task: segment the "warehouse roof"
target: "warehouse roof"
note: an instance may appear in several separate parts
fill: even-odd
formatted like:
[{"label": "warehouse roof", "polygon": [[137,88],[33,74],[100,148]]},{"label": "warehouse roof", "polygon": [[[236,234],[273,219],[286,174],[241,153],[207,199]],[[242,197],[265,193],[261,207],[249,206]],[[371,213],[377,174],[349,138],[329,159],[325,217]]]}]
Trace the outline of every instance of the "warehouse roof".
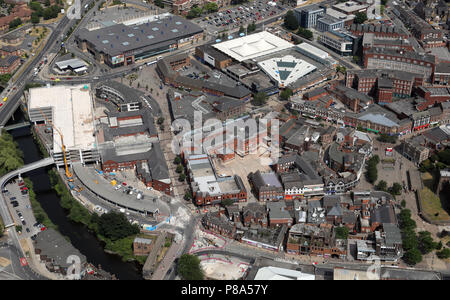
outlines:
[{"label": "warehouse roof", "polygon": [[112,56],[118,55],[128,51],[135,50],[147,51],[149,49],[171,44],[182,38],[196,34],[202,33],[203,29],[197,25],[181,17],[172,15],[156,21],[144,23],[140,25],[128,26],[123,24],[119,24],[95,30],[90,31],[83,29],[78,33],[77,38],[81,40],[86,40],[93,44],[97,51],[106,53]]}]

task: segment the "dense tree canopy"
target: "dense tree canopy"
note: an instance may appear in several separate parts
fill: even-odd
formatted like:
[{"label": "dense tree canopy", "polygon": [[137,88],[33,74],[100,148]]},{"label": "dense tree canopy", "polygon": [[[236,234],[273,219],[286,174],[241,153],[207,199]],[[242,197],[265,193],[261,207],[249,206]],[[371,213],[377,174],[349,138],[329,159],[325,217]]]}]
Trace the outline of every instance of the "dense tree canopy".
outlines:
[{"label": "dense tree canopy", "polygon": [[412,248],[405,253],[404,258],[405,262],[406,262],[409,264],[414,265],[422,261],[422,255],[418,249],[416,248]]},{"label": "dense tree canopy", "polygon": [[287,88],[280,93],[280,98],[283,100],[290,100],[288,99],[292,96],[293,92],[291,89]]},{"label": "dense tree canopy", "polygon": [[355,12],[355,17],[354,22],[357,24],[361,24],[365,22],[368,18],[367,19],[367,14],[363,12],[357,12],[356,14]]},{"label": "dense tree canopy", "polygon": [[347,239],[349,233],[349,229],[347,227],[343,226],[341,227],[336,227],[335,231],[337,240],[338,239]]},{"label": "dense tree canopy", "polygon": [[268,97],[266,93],[262,92],[259,92],[254,95],[254,101],[255,105],[261,106],[265,104],[267,100]]},{"label": "dense tree canopy", "polygon": [[208,2],[204,5],[203,10],[208,12],[209,13],[217,12],[218,11],[218,7],[216,3],[214,2]]},{"label": "dense tree canopy", "polygon": [[17,18],[13,20],[9,23],[9,29],[14,29],[21,25],[22,24],[22,20],[19,18]]},{"label": "dense tree canopy", "polygon": [[124,214],[112,211],[107,213],[100,216],[98,222],[99,234],[111,240],[117,240],[135,234],[139,233],[139,229],[137,225],[130,224]]},{"label": "dense tree canopy", "polygon": [[297,34],[302,37],[307,39],[312,40],[313,38],[313,34],[310,30],[300,27],[298,30]]},{"label": "dense tree canopy", "polygon": [[0,137],[0,176],[4,175],[23,166],[23,154],[18,148],[17,143],[13,140],[12,136],[5,131],[3,131]]},{"label": "dense tree canopy", "polygon": [[284,25],[287,29],[291,30],[295,30],[297,29],[299,25],[297,20],[292,10],[289,10],[286,14],[284,18]]},{"label": "dense tree canopy", "polygon": [[203,271],[201,268],[200,264],[200,260],[197,256],[188,254],[184,254],[178,259],[177,270],[178,274],[185,280],[203,280],[204,276]]},{"label": "dense tree canopy", "polygon": [[201,16],[201,15],[203,11],[201,7],[195,6],[196,7],[192,7],[192,9],[188,12],[187,17],[189,19],[196,18],[200,16]]}]

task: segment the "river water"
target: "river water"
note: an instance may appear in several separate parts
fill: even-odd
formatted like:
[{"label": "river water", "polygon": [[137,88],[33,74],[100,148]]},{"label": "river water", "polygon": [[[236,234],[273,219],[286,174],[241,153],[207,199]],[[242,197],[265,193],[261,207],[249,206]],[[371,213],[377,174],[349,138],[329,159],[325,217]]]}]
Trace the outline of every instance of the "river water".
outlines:
[{"label": "river water", "polygon": [[[143,280],[141,270],[135,263],[129,262],[123,262],[120,257],[106,253],[104,251],[101,243],[84,225],[72,222],[67,216],[67,211],[62,208],[59,204],[59,197],[56,192],[52,189],[49,178],[47,173],[48,169],[41,168],[41,169],[25,174],[32,180],[37,201],[39,202],[53,223],[57,225],[61,234],[70,238],[72,245],[87,257],[87,261],[95,266],[99,266],[106,271],[114,275],[121,280]],[[24,154],[24,163],[29,164],[42,158],[38,147],[35,143],[29,127],[14,130],[10,132]],[[23,116],[19,109],[15,116],[15,121],[11,120],[8,125],[23,121]]]}]

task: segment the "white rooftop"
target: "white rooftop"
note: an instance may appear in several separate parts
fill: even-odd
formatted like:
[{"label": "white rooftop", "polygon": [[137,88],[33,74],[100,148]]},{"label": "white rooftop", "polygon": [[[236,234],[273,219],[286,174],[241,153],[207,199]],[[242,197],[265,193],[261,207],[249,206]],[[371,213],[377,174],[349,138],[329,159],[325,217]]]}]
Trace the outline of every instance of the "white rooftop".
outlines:
[{"label": "white rooftop", "polygon": [[213,45],[213,47],[240,62],[246,60],[281,51],[293,47],[294,45],[285,40],[274,35],[266,31],[261,32],[242,37],[236,39],[230,40]]},{"label": "white rooftop", "polygon": [[341,20],[345,20],[346,21],[351,20],[355,18],[355,15],[352,14],[348,15],[338,11],[332,8],[328,7],[326,10],[326,14],[339,19]]},{"label": "white rooftop", "polygon": [[315,276],[311,274],[306,274],[299,271],[269,266],[270,267],[264,267],[258,270],[254,280],[315,280]]},{"label": "white rooftop", "polygon": [[370,5],[365,4],[361,4],[354,1],[349,1],[341,3],[340,3],[333,5],[333,8],[339,9],[346,12],[347,13],[357,12],[358,11],[366,8]]},{"label": "white rooftop", "polygon": [[[34,88],[30,89],[29,106],[30,110],[35,109],[52,107],[52,115],[53,125],[62,132],[65,146],[68,150],[73,149],[92,149],[95,143],[93,118],[92,101],[90,93],[90,89],[88,85],[71,86],[62,86],[44,87]],[[57,130],[53,130],[53,151],[57,153],[62,152],[61,139]]]},{"label": "white rooftop", "polygon": [[85,67],[88,65],[83,61],[79,59],[75,58],[74,59],[70,59],[62,61],[56,62],[55,64],[61,69],[65,69],[69,67],[76,69],[84,67]]},{"label": "white rooftop", "polygon": [[298,48],[303,50],[322,59],[326,59],[329,58],[329,54],[326,52],[308,43],[304,42],[296,46],[298,47]]},{"label": "white rooftop", "polygon": [[315,66],[303,60],[296,58],[291,55],[287,55],[282,57],[268,59],[258,63],[258,66],[269,76],[275,81],[277,82],[279,87],[285,87],[317,69]]},{"label": "white rooftop", "polygon": [[188,166],[192,173],[192,179],[198,186],[200,192],[206,192],[212,195],[220,194],[221,190],[218,182],[217,182],[213,167],[210,162],[206,155],[201,155],[197,158],[192,158],[188,159]]}]

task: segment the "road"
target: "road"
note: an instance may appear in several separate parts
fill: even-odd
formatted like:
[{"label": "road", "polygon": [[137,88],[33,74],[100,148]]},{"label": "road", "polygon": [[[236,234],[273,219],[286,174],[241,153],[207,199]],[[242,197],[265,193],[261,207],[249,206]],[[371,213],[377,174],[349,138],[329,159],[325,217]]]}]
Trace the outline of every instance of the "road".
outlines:
[{"label": "road", "polygon": [[[53,158],[46,158],[30,164],[26,165],[21,168],[11,172],[7,174],[0,178],[0,189],[3,191],[5,186],[8,181],[17,176],[39,168],[48,166],[54,164]],[[6,197],[2,191],[1,195],[0,208],[0,212],[6,227],[14,226],[14,222],[10,214],[6,205]]]},{"label": "road", "polygon": [[[25,254],[20,244],[18,236],[15,228],[15,224],[11,214],[7,207],[5,194],[3,192],[5,184],[10,180],[15,177],[21,174],[43,167],[53,164],[54,162],[52,158],[48,158],[27,165],[19,169],[9,173],[4,176],[0,178],[0,188],[1,192],[0,201],[0,213],[7,229],[7,233],[11,243],[11,246],[15,247],[19,253],[19,257],[24,257]],[[28,272],[30,277],[37,277],[32,270],[28,267],[31,272]]]}]

